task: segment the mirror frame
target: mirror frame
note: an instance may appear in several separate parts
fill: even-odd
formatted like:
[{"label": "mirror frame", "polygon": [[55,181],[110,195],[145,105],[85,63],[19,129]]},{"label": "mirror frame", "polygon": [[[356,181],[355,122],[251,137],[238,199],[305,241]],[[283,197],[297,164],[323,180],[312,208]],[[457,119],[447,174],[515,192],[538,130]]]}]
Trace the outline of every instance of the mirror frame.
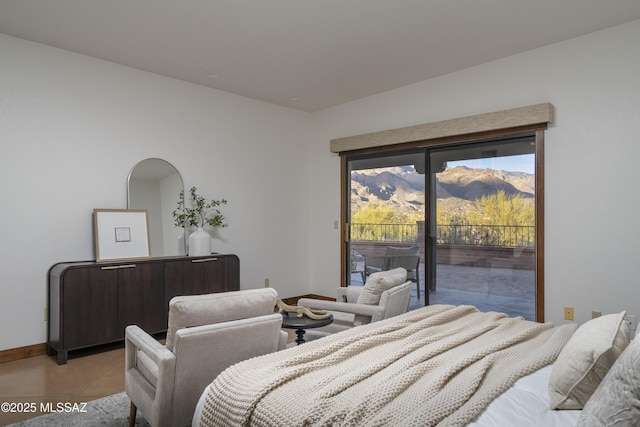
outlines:
[{"label": "mirror frame", "polygon": [[[173,200],[172,204],[175,208],[178,199],[179,191],[184,191],[184,181],[178,169],[172,164],[164,159],[152,157],[141,160],[132,167],[127,177],[127,209],[145,209],[145,207],[136,206],[132,206],[132,187],[131,189],[132,180],[136,178],[134,171],[141,171],[142,170],[146,179],[159,181],[172,175],[175,173],[179,181],[178,187]],[[149,211],[150,229],[150,242],[153,249],[153,244],[158,242],[153,238],[162,240],[162,254],[152,254],[152,256],[171,256],[168,252],[164,240],[164,233],[168,230],[160,229],[160,236],[153,232],[154,228],[152,224],[157,214],[159,219],[163,211],[155,213],[152,209],[146,209]],[[187,254],[187,243],[184,235],[181,236],[180,249],[181,253],[177,254],[184,256]],[[141,168],[149,168],[149,164],[162,164],[162,169],[153,171],[153,167],[147,170]]]}]

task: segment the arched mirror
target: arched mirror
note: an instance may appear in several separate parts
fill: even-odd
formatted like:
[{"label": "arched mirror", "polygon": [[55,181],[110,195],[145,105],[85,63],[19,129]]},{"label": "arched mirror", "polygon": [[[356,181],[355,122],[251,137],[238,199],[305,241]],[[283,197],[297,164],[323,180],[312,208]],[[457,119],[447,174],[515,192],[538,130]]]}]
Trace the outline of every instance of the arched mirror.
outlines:
[{"label": "arched mirror", "polygon": [[146,209],[148,213],[151,257],[186,255],[182,227],[175,227],[172,212],[176,209],[180,191],[184,189],[182,177],[174,166],[165,160],[154,158],[150,158],[141,161],[134,166],[129,174],[127,182],[128,198],[128,209]]}]

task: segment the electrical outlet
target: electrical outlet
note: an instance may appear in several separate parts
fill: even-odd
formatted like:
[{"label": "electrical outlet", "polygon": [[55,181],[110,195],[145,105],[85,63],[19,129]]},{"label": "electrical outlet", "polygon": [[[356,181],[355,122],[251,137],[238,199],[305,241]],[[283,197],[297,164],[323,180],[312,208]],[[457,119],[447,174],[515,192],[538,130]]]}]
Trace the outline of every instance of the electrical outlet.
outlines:
[{"label": "electrical outlet", "polygon": [[636,330],[636,316],[627,316],[627,322],[628,320],[630,330]]},{"label": "electrical outlet", "polygon": [[269,287],[269,278],[265,278],[264,281],[264,287],[267,288]]},{"label": "electrical outlet", "polygon": [[574,320],[574,308],[565,306],[564,309],[564,319],[567,320]]},{"label": "electrical outlet", "polygon": [[592,311],[592,319],[594,319],[602,316],[602,312],[598,311]]}]

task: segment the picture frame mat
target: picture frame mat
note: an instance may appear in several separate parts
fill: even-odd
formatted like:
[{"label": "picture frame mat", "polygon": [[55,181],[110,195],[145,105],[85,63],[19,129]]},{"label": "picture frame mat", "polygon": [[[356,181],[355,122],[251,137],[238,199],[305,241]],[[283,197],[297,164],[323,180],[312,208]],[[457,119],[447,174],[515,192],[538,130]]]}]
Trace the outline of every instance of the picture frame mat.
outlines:
[{"label": "picture frame mat", "polygon": [[94,219],[94,233],[96,256],[96,261],[135,259],[144,259],[150,257],[150,248],[148,214],[147,210],[109,209],[94,209],[93,213]]}]

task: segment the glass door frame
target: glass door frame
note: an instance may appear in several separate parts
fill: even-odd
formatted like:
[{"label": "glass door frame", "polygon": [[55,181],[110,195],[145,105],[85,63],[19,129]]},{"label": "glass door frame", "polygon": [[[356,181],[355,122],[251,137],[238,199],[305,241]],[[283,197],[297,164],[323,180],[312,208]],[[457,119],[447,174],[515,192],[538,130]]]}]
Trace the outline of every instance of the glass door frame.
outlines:
[{"label": "glass door frame", "polygon": [[[423,175],[425,180],[425,186],[428,182],[425,168],[426,152],[424,148],[407,149],[379,152],[372,154],[347,155],[344,165],[346,178],[342,188],[343,193],[341,197],[346,208],[341,211],[343,217],[341,222],[345,225],[342,235],[345,253],[352,254],[351,239],[350,233],[353,229],[350,216],[351,210],[352,172],[378,168],[382,169],[395,166],[412,166],[418,174]],[[366,279],[366,263],[364,263],[363,270],[353,271],[351,260],[344,260],[349,272],[342,270],[347,273],[341,278],[342,286],[349,286],[352,274],[361,274],[363,285]],[[408,242],[402,240],[396,241],[389,241],[389,246],[396,244],[405,248]],[[409,242],[413,246],[418,245],[424,248],[424,242]],[[418,293],[419,291],[419,267],[415,272],[417,277]],[[360,164],[354,169],[350,168],[351,163]],[[423,227],[426,214],[424,211],[422,215]],[[424,256],[419,257],[426,260],[427,254],[424,250]],[[366,163],[366,167],[362,168],[361,160]],[[422,195],[426,202],[426,190]],[[420,235],[418,228],[416,228],[416,234]],[[415,226],[419,227],[417,222]]]},{"label": "glass door frame", "polygon": [[[341,209],[340,215],[341,257],[340,265],[341,271],[341,286],[345,286],[349,282],[348,278],[351,273],[350,252],[350,226],[348,217],[350,210],[350,187],[349,160],[355,156],[391,154],[410,149],[444,147],[463,143],[484,142],[493,138],[518,137],[529,134],[533,134],[535,139],[535,258],[536,269],[535,280],[536,321],[544,323],[544,132],[547,127],[547,123],[543,124],[493,131],[475,133],[463,136],[448,137],[398,144],[394,144],[380,147],[340,152],[341,170],[340,187]],[[433,262],[433,256],[429,252],[431,243],[428,236],[425,240],[425,254],[427,263]],[[426,214],[425,229],[429,230],[431,226],[431,215]],[[428,293],[425,285],[425,303],[428,304]],[[427,179],[425,190],[428,194],[430,184]],[[427,264],[426,271],[432,271]],[[429,201],[429,193],[424,200]],[[428,166],[426,173],[430,174]],[[425,282],[428,282],[427,278],[425,273]]]}]

